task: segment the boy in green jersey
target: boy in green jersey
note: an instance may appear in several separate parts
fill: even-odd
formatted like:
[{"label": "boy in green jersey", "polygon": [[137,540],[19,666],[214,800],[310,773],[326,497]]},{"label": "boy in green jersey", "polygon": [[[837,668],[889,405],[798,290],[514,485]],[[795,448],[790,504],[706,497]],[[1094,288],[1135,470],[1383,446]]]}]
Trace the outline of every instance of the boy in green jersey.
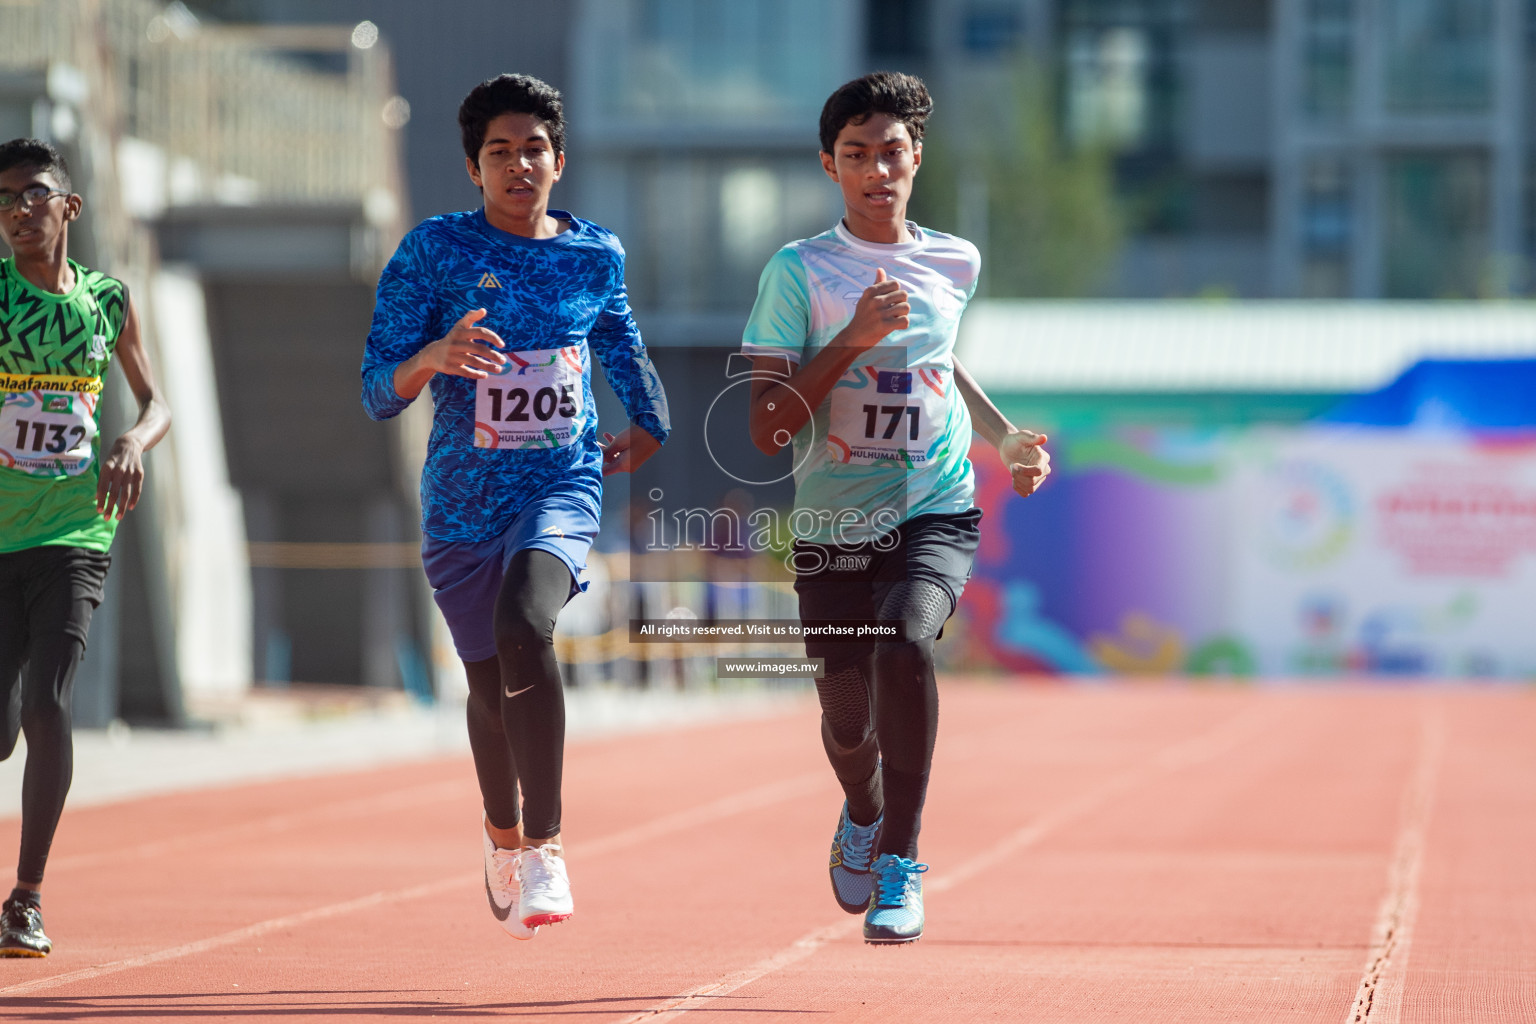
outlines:
[{"label": "boy in green jersey", "polygon": [[[53,146],[36,140],[18,139],[0,144],[0,234],[13,255],[0,261],[0,761],[11,756],[20,732],[27,736],[20,856],[15,887],[0,909],[0,956],[44,957],[52,950],[40,914],[40,892],[46,859],[72,776],[71,688],[86,642],[91,614],[100,602],[117,522],[138,503],[143,481],[142,454],[165,436],[171,417],[153,377],[132,304],[123,283],[71,261],[67,255],[68,224],[79,217],[84,200],[71,191],[66,163]],[[100,458],[97,411],[106,371],[115,355],[141,408],[137,422]]]}]

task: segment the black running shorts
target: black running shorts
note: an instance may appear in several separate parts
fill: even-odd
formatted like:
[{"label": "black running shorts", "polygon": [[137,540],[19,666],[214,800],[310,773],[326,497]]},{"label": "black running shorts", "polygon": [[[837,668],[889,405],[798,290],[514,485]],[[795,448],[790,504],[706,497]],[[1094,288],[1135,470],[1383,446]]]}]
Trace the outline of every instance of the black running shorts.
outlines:
[{"label": "black running shorts", "polygon": [[949,595],[951,615],[970,576],[980,536],[981,510],[974,508],[962,513],[922,515],[907,521],[879,540],[855,547],[796,542],[794,549],[795,588],[799,597],[801,619],[804,623],[874,621],[892,585],[909,580],[924,580],[937,585]]},{"label": "black running shorts", "polygon": [[12,633],[19,639],[28,632],[61,632],[86,643],[93,611],[100,604],[111,559],[107,553],[67,546],[40,546],[0,554],[0,628]]}]

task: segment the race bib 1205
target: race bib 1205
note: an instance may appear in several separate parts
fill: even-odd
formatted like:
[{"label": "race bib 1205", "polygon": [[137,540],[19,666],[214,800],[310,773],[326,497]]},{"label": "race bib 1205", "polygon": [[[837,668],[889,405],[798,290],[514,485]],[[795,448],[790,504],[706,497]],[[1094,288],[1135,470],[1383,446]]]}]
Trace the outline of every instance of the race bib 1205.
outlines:
[{"label": "race bib 1205", "polygon": [[531,350],[505,353],[508,361],[496,372],[477,382],[474,434],[475,448],[561,448],[579,437],[584,424],[582,347],[572,346],[558,349]]},{"label": "race bib 1205", "polygon": [[100,395],[90,390],[66,391],[28,390],[3,392],[3,402],[0,406],[0,465],[20,470],[36,476],[77,476],[87,471],[94,462],[93,442],[97,433],[95,413]]},{"label": "race bib 1205", "polygon": [[883,462],[915,467],[927,461],[927,453],[948,420],[948,376],[942,368],[898,369],[859,367],[842,379],[831,393],[830,422],[827,442],[830,455],[837,462],[855,465],[872,465]]}]

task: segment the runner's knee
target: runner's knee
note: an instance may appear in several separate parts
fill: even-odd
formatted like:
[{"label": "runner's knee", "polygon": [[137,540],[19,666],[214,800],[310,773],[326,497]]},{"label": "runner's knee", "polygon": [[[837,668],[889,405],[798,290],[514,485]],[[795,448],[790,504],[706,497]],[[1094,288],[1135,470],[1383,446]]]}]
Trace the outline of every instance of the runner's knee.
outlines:
[{"label": "runner's knee", "polygon": [[866,739],[872,727],[868,683],[861,665],[862,659],[844,661],[839,667],[833,667],[830,659],[823,676],[815,680],[820,705],[829,736],[840,746],[846,748],[856,747]]},{"label": "runner's knee", "polygon": [[61,730],[67,732],[71,726],[71,697],[74,674],[84,651],[84,644],[77,638],[65,635],[54,642],[38,644],[25,671],[28,678],[23,681],[20,706],[20,727],[28,737],[39,737]]},{"label": "runner's knee", "polygon": [[907,678],[921,672],[931,673],[934,666],[934,637],[923,637],[915,640],[887,641],[877,644],[875,656],[877,677],[881,680],[881,689],[885,688],[887,680]]},{"label": "runner's knee", "polygon": [[21,731],[29,737],[29,743],[35,744],[39,738],[61,732],[67,733],[71,727],[71,710],[54,695],[40,695],[30,699],[23,699],[20,718]]},{"label": "runner's knee", "polygon": [[924,579],[914,579],[899,583],[892,587],[881,604],[878,615],[882,621],[898,621],[903,624],[905,641],[926,640],[933,641],[954,609],[949,592],[937,584]]},{"label": "runner's knee", "polygon": [[495,639],[499,657],[527,658],[540,648],[552,647],[555,624],[554,618],[525,608],[515,608],[497,614],[495,625]]}]

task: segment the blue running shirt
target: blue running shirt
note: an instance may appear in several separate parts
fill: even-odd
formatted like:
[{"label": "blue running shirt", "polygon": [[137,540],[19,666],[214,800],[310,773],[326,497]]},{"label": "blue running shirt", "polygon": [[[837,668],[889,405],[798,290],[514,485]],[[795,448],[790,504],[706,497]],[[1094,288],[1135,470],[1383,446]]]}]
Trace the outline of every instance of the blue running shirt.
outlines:
[{"label": "blue running shirt", "polygon": [[569,229],[550,239],[528,239],[490,226],[482,209],[432,217],[405,236],[380,278],[374,315],[362,365],[362,402],[376,421],[395,416],[410,403],[394,389],[393,376],[398,365],[444,335],[467,313],[482,306],[488,313],[478,324],[503,338],[508,363],[484,382],[438,372],[429,383],[435,411],[421,483],[422,531],[443,541],[478,542],[503,532],[530,500],[557,491],[587,501],[597,515],[601,505],[601,459],[591,385],[591,355],[595,353],[631,421],[664,443],[671,427],[663,388],[631,315],[624,280],[624,250],[614,233],[555,209],[549,215],[570,223]]},{"label": "blue running shirt", "polygon": [[797,500],[790,527],[798,538],[818,543],[855,544],[871,539],[920,514],[964,512],[974,504],[974,478],[968,455],[972,430],[969,412],[954,381],[953,352],[961,316],[975,289],[980,267],[979,252],[969,241],[907,222],[912,242],[884,245],[856,238],[840,222],[832,230],[782,247],[769,261],[761,275],[757,299],[744,332],[742,351],[748,356],[783,355],[795,365],[812,358],[849,323],[860,298],[882,268],[910,294],[909,328],[892,332],[857,358],[793,440]]}]

